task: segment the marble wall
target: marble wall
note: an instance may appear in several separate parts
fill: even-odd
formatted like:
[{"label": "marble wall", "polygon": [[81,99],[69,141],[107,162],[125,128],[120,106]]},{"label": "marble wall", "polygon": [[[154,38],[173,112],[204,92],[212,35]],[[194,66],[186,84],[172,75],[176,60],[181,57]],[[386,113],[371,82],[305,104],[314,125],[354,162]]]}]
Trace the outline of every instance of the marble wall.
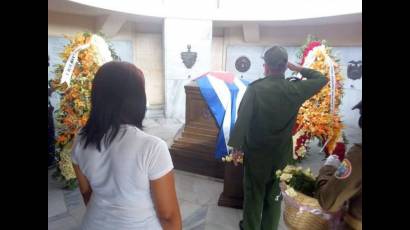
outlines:
[{"label": "marble wall", "polygon": [[[143,70],[146,80],[146,92],[150,108],[156,108],[163,107],[165,98],[163,57],[162,32],[155,29],[148,29],[141,31],[141,24],[131,21],[126,21],[121,27],[120,31],[114,36],[110,38],[116,50],[120,55],[122,60],[133,63]],[[64,41],[63,35],[68,35],[72,36],[79,32],[86,31],[95,32],[96,28],[96,18],[76,15],[52,12],[49,11],[48,24],[48,36],[59,38]],[[49,53],[51,45],[55,49],[62,49],[65,43],[57,44],[57,41],[52,44],[49,43]],[[150,28],[151,24],[144,24],[145,26]],[[52,59],[57,61],[58,57]],[[160,26],[153,26],[156,28]]]},{"label": "marble wall", "polygon": [[[354,47],[337,47],[333,48],[333,54],[339,58],[342,69],[342,74],[345,78],[344,83],[344,95],[341,106],[341,114],[345,129],[344,131],[349,142],[349,146],[354,143],[358,143],[362,141],[361,130],[358,126],[358,120],[360,115],[358,110],[351,110],[356,104],[362,100],[362,78],[355,80],[349,79],[347,76],[347,69],[350,61],[362,61],[362,49],[359,45]],[[227,47],[226,70],[233,73],[237,76],[248,80],[252,82],[257,79],[263,77],[263,59],[261,58],[269,46],[232,45]],[[238,72],[235,67],[235,60],[241,56],[245,56],[249,58],[251,62],[251,67],[247,72],[243,73]],[[293,46],[288,46],[287,49],[290,61],[296,62],[300,61],[296,58],[296,53],[299,47]],[[288,69],[285,76],[289,77],[291,73]]]},{"label": "marble wall", "polygon": [[340,61],[342,69],[342,73],[345,78],[344,85],[344,92],[345,94],[342,101],[341,110],[342,119],[345,126],[345,130],[344,131],[349,142],[349,146],[355,143],[362,143],[362,131],[358,125],[358,121],[360,116],[359,110],[352,110],[352,108],[359,103],[362,99],[362,78],[355,80],[348,78],[347,70],[350,61],[362,61],[362,47],[336,47],[332,50],[336,56],[340,58]]},{"label": "marble wall", "polygon": [[[48,68],[48,80],[54,79],[55,75],[54,73],[55,65],[59,64],[63,64],[59,54],[64,50],[64,46],[70,42],[66,38],[59,36],[48,36],[48,52],[50,59],[50,65]],[[133,47],[132,41],[126,40],[117,40],[111,42],[114,48],[121,60],[133,63],[133,51],[132,47]],[[59,108],[59,103],[60,99],[58,93],[53,93],[50,98],[50,102],[55,109],[55,110]]]},{"label": "marble wall", "polygon": [[48,35],[57,36],[68,35],[72,36],[79,32],[84,31],[95,32],[95,27],[96,23],[94,17],[90,16],[75,14],[71,14],[59,12],[48,11]]},{"label": "marble wall", "polygon": [[134,57],[133,49],[133,45],[132,41],[128,40],[113,40],[111,42],[115,51],[122,61],[127,61],[125,62],[133,63]]},{"label": "marble wall", "polygon": [[222,71],[225,69],[224,66],[225,62],[224,61],[224,57],[223,53],[224,47],[224,37],[220,37],[214,36],[212,39],[212,46],[211,57],[212,55],[211,62],[211,70],[214,71]]},{"label": "marble wall", "polygon": [[[146,78],[147,96],[151,107],[159,108],[161,114],[165,104],[165,115],[170,118],[174,118],[185,122],[185,93],[184,86],[193,79],[210,70],[223,70],[231,72],[240,77],[253,81],[263,76],[263,61],[261,57],[266,49],[275,42],[284,45],[288,51],[290,60],[296,61],[295,51],[299,48],[298,41],[306,37],[306,33],[313,31],[326,31],[330,29],[325,26],[300,28],[289,31],[283,28],[276,29],[261,27],[261,40],[257,43],[248,43],[244,41],[241,27],[224,28],[213,36],[212,20],[192,20],[172,18],[165,18],[162,33],[141,33],[136,31],[134,23],[126,23],[118,34],[113,39],[112,43],[123,60],[134,63],[143,70]],[[54,15],[49,13],[49,31],[48,48],[50,56],[49,79],[53,77],[52,70],[53,65],[61,62],[58,56],[67,42],[61,35],[66,33],[71,34],[80,31],[93,29],[94,24],[87,18],[81,18],[80,22],[75,21],[72,26],[69,22],[69,15]],[[346,133],[349,140],[361,141],[361,131],[357,125],[359,114],[357,110],[353,111],[350,109],[361,100],[362,91],[361,79],[355,80],[345,78],[345,94],[341,109],[344,122],[346,126]],[[334,49],[335,54],[341,58],[342,68],[345,77],[346,75],[348,62],[361,60],[361,37],[359,32],[356,37],[350,34],[339,36],[324,36],[341,46]],[[187,69],[181,60],[181,52],[187,51],[187,44],[191,44],[191,51],[197,53],[197,60],[191,69]],[[251,68],[245,73],[238,72],[235,68],[235,60],[242,55],[247,56],[251,61]],[[50,101],[58,108],[58,97],[54,94]],[[288,70],[287,75],[291,75]]]},{"label": "marble wall", "polygon": [[[63,37],[59,36],[48,36],[48,53],[50,57],[50,66],[48,70],[48,80],[53,79],[54,77],[54,65],[59,64],[63,64],[59,54],[64,50],[64,46],[68,44],[69,40]],[[113,47],[117,54],[121,59],[121,60],[133,63],[133,45],[132,41],[126,40],[115,40],[111,41]]]},{"label": "marble wall", "polygon": [[[271,47],[269,46],[254,46],[236,45],[232,45],[227,47],[226,71],[234,73],[238,77],[251,81],[251,82],[260,78],[264,77],[263,72],[263,65],[264,61],[262,57],[265,51]],[[243,73],[236,70],[235,66],[235,62],[240,56],[245,56],[249,58],[251,62],[250,68],[247,72]],[[291,47],[287,46],[289,47],[285,47],[288,53],[288,60],[294,62],[298,62],[298,59],[296,57],[296,53],[299,47]],[[288,70],[285,75],[290,77],[291,72]]]},{"label": "marble wall", "polygon": [[[122,33],[119,36],[109,41],[112,43],[115,50],[120,57],[122,61],[133,63],[143,70],[146,80],[146,92],[150,107],[163,106],[165,97],[164,94],[163,52],[162,39],[162,34],[156,33],[136,33],[132,35]],[[48,36],[48,52],[50,56],[50,66],[48,70],[48,78],[49,80],[54,77],[53,70],[55,64],[62,64],[59,55],[63,50],[65,45],[68,44],[68,40],[61,36]],[[58,101],[53,95],[52,103],[57,105]]]},{"label": "marble wall", "polygon": [[[164,19],[164,62],[165,84],[165,115],[169,118],[175,118],[184,121],[185,119],[185,94],[184,85],[193,79],[209,71],[211,66],[211,53],[212,31],[212,21],[208,20],[192,20],[169,18]],[[187,51],[187,45],[191,44],[191,52],[197,52],[197,57],[195,63],[190,70],[185,66],[181,58],[181,52]]]},{"label": "marble wall", "polygon": [[163,106],[165,95],[164,97],[165,86],[163,60],[163,55],[162,34],[158,33],[136,33],[135,38],[135,57],[134,61],[135,65],[142,69],[144,73],[146,84],[146,88],[147,98],[149,103],[149,107],[155,107],[159,105]]}]

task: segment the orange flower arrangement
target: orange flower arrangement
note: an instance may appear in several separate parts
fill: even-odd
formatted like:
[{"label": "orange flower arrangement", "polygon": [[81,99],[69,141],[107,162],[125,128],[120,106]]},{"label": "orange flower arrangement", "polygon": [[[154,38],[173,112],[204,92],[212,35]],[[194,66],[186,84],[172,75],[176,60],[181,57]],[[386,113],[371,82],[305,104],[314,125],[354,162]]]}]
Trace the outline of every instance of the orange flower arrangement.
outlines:
[{"label": "orange flower arrangement", "polygon": [[[66,182],[66,186],[71,188],[75,186],[75,174],[71,162],[71,148],[73,140],[77,132],[86,124],[91,108],[91,93],[92,81],[99,67],[98,60],[98,53],[95,46],[91,45],[90,47],[79,52],[78,56],[78,60],[74,68],[71,78],[70,87],[64,82],[60,84],[64,67],[63,64],[57,65],[55,71],[55,78],[51,82],[51,86],[56,89],[56,92],[60,94],[60,108],[56,110],[55,118],[57,122],[56,128],[57,132],[56,144],[59,161],[59,168],[57,177]],[[86,33],[79,33],[72,38],[65,36],[70,40],[69,44],[64,47],[64,51],[60,55],[64,64],[66,62],[73,50],[82,45],[89,43],[93,34],[85,32]],[[118,59],[114,51],[110,48],[113,59]]]},{"label": "orange flower arrangement", "polygon": [[[337,143],[341,141],[343,126],[339,114],[339,108],[343,94],[343,78],[338,64],[334,57],[331,54],[331,48],[327,47],[325,41],[320,42],[316,41],[308,41],[308,45],[303,48],[303,55],[300,62],[305,64],[304,66],[320,71],[323,74],[329,79],[329,83],[319,92],[303,104],[300,109],[297,117],[296,126],[294,130],[294,137],[296,137],[294,141],[294,157],[298,159],[303,158],[304,154],[300,149],[306,150],[308,142],[300,141],[300,139],[306,139],[319,138],[321,144],[325,144],[325,152],[332,154],[336,147]],[[334,69],[335,84],[334,85],[334,111],[331,110],[331,84],[330,80],[331,76],[329,70],[331,66],[328,65],[332,64]],[[311,51],[315,58],[311,64],[305,62],[306,57]],[[327,62],[327,58],[330,58],[331,62]]]}]

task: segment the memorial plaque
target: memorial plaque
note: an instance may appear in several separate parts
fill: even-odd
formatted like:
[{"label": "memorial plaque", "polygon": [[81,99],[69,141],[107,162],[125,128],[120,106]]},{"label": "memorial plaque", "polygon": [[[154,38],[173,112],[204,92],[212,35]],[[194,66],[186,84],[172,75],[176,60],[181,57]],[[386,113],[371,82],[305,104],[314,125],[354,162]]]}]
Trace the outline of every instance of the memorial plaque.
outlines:
[{"label": "memorial plaque", "polygon": [[236,70],[237,70],[242,73],[243,73],[249,70],[250,66],[251,66],[251,62],[250,62],[249,58],[245,57],[246,56],[242,56],[240,57],[236,60],[235,65]]}]

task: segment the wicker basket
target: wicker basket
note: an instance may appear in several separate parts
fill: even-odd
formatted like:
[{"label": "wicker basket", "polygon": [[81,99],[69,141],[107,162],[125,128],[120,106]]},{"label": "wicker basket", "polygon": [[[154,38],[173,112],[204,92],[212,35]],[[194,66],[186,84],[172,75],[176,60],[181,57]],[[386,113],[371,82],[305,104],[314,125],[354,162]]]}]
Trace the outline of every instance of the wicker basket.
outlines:
[{"label": "wicker basket", "polygon": [[298,206],[307,207],[313,209],[322,210],[319,203],[317,199],[307,196],[299,192],[295,192],[298,194],[294,197],[289,197],[284,193],[287,185],[282,183],[281,185],[281,189],[283,193],[284,201],[284,210],[283,215],[284,221],[287,226],[289,230],[327,230],[331,229],[331,222],[319,215],[312,213],[308,211],[298,211],[300,210]]}]

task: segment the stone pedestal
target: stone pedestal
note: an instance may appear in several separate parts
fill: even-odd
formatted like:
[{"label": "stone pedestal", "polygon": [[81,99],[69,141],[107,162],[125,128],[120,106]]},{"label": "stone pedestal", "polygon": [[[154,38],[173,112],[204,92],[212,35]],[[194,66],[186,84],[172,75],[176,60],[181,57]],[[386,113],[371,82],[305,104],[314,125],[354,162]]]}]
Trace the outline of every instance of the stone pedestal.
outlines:
[{"label": "stone pedestal", "polygon": [[242,209],[243,205],[243,165],[241,164],[235,167],[233,163],[225,163],[224,184],[224,189],[219,198],[218,203],[219,206],[231,207],[232,208]]},{"label": "stone pedestal", "polygon": [[219,159],[215,159],[215,155],[216,141],[219,129],[206,103],[203,98],[195,81],[192,81],[185,86],[186,100],[185,124],[181,129],[176,136],[173,144],[170,149],[171,155],[176,169],[180,169],[185,171],[218,178],[224,178],[224,163]]}]

